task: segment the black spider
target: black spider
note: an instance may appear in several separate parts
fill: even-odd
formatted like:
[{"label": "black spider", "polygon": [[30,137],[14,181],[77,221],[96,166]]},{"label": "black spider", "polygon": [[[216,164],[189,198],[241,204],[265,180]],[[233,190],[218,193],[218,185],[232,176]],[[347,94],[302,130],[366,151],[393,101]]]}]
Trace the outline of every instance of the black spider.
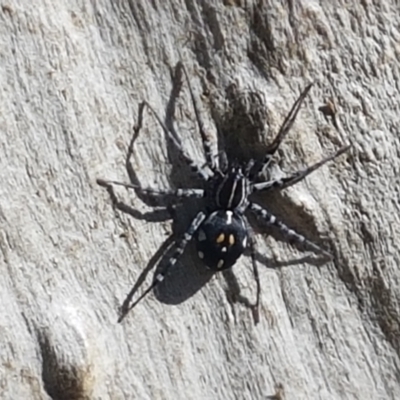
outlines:
[{"label": "black spider", "polygon": [[[177,70],[180,74],[184,73],[187,81],[201,136],[206,163],[204,167],[199,166],[187,155],[179,142],[158,116],[152,107],[145,100],[140,104],[138,122],[130,147],[131,152],[142,124],[143,113],[145,105],[151,111],[177,149],[184,160],[204,183],[204,188],[194,189],[158,190],[151,188],[143,188],[137,185],[98,179],[98,183],[103,186],[118,185],[151,195],[164,195],[173,196],[178,200],[184,198],[204,198],[204,208],[197,213],[182,237],[174,242],[174,251],[162,272],[157,274],[153,282],[133,304],[124,304],[120,320],[154,288],[163,281],[167,272],[177,261],[184,251],[189,241],[195,238],[198,256],[210,270],[219,271],[231,268],[249,246],[257,289],[256,301],[254,305],[254,319],[258,322],[258,310],[260,295],[260,285],[255,255],[254,235],[245,214],[249,212],[268,225],[279,229],[286,239],[300,243],[307,249],[330,256],[328,252],[288,227],[268,211],[249,199],[252,193],[285,188],[299,182],[312,172],[347,151],[350,146],[344,146],[333,154],[316,163],[285,178],[261,182],[256,181],[259,174],[253,172],[257,162],[251,160],[244,165],[220,161],[218,156],[214,156],[201,119],[187,73],[182,63],[178,63]],[[257,166],[258,172],[268,164],[292,126],[299,110],[313,84],[309,84],[304,90],[294,104],[269,148],[262,164]]]}]

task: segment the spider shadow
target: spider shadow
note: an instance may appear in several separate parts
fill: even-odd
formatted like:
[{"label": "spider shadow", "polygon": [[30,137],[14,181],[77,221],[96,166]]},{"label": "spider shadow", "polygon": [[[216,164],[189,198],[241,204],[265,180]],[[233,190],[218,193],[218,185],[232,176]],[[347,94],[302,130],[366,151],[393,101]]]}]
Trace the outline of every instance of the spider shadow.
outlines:
[{"label": "spider shadow", "polygon": [[[222,114],[213,113],[218,135],[218,142],[224,146],[224,151],[228,160],[235,160],[240,164],[245,164],[252,158],[255,163],[256,181],[262,181],[269,180],[274,177],[265,177],[259,176],[264,167],[263,162],[274,140],[274,133],[269,140],[265,140],[268,116],[268,108],[265,103],[263,94],[257,90],[251,90],[245,91],[233,83],[226,88],[225,97],[228,105]],[[252,194],[251,200],[269,211],[281,221],[308,239],[319,245],[321,242],[315,222],[310,215],[284,195],[284,191],[276,190]],[[258,233],[270,233],[279,241],[288,242],[277,228],[265,229],[265,225],[250,215],[249,221],[254,230]],[[306,250],[298,243],[290,243],[300,251]],[[327,241],[322,241],[323,248]]]},{"label": "spider shadow", "polygon": [[[264,156],[268,153],[269,145],[265,145],[261,139],[265,137],[265,127],[268,114],[261,94],[257,91],[245,93],[241,93],[235,85],[230,85],[226,91],[226,99],[229,104],[226,112],[221,115],[213,114],[217,128],[218,138],[218,143],[222,145],[225,157],[230,160],[235,160],[240,164],[246,164],[250,158],[255,161],[255,169],[260,172],[263,165]],[[291,201],[280,191],[253,194],[250,200],[265,208],[285,224],[289,223],[290,227],[308,239],[324,248],[329,248],[327,241],[321,240],[314,220],[308,213]],[[307,256],[280,261],[273,260],[267,256],[256,251],[256,262],[266,267],[274,269],[306,263],[319,267],[326,263],[330,259],[325,256],[314,253],[309,253],[300,243],[288,241],[291,245],[301,252],[307,251]],[[251,307],[250,301],[240,294],[240,287],[232,270],[224,270],[223,275],[228,286],[228,296],[235,302],[241,303],[247,307]],[[247,213],[248,220],[256,234],[270,234],[279,241],[288,243],[287,238],[276,228],[267,227],[254,216]]]},{"label": "spider shadow", "polygon": [[[197,257],[193,259],[191,256],[193,253],[191,248],[193,243],[189,243],[186,250],[177,262],[169,268],[162,282],[157,282],[157,285],[152,292],[159,301],[165,304],[174,305],[180,304],[190,298],[206,284],[213,277],[213,272],[206,269],[201,264]],[[125,298],[120,308],[119,322],[121,322],[131,309],[130,305],[137,293],[144,283],[149,273],[154,269],[153,278],[153,283],[157,281],[156,278],[161,272],[164,272],[166,266],[173,255],[175,242],[186,231],[183,228],[185,220],[191,219],[189,215],[180,208],[175,211],[180,214],[181,218],[173,218],[173,232],[162,244],[149,260],[146,266],[142,271],[128,294]],[[118,209],[131,215],[131,208],[124,205]],[[136,217],[137,213],[135,209],[133,216]],[[155,222],[154,218],[151,222]]]},{"label": "spider shadow", "polygon": [[[149,206],[163,208],[144,214],[117,200],[111,188],[108,189],[114,204],[121,211],[129,214],[135,218],[143,219],[149,222],[159,222],[173,219],[173,233],[161,246],[151,258],[126,297],[122,304],[120,322],[130,310],[129,305],[146,279],[151,270],[155,269],[153,280],[162,272],[170,259],[174,250],[174,243],[185,233],[187,228],[201,206],[201,200],[185,200],[175,205],[168,196],[159,197],[147,194],[139,190],[134,190],[139,199]],[[181,258],[169,269],[165,279],[157,285],[153,293],[159,301],[168,304],[178,304],[186,300],[199,290],[209,281],[213,274],[202,266],[196,256],[195,260],[190,256],[192,244],[190,243]],[[188,182],[190,170],[185,162],[184,169],[179,161],[179,150],[161,125],[159,129],[163,132],[167,145],[167,155],[172,169],[168,177],[171,187],[184,187],[183,183]],[[182,72],[179,68],[175,68],[175,72],[171,71],[173,83],[169,100],[167,104],[164,124],[180,145],[181,141],[173,125],[177,99],[182,88]],[[126,168],[131,184],[141,187],[139,178],[132,165],[131,160],[134,150],[134,144],[142,127],[143,117],[139,107],[138,126],[134,130],[125,161]],[[194,180],[198,179],[194,175]]]},{"label": "spider shadow", "polygon": [[119,200],[115,193],[113,186],[102,182],[97,183],[107,189],[109,195],[114,209],[116,209],[126,214],[130,215],[135,219],[140,220],[144,220],[148,222],[164,222],[171,219],[171,214],[172,210],[167,207],[161,207],[154,210],[150,212],[143,213],[139,211]]},{"label": "spider shadow", "polygon": [[[180,304],[190,298],[206,284],[211,278],[213,274],[199,267],[198,263],[192,261],[188,253],[185,252],[181,259],[172,267],[168,271],[164,280],[157,285],[153,292],[158,301],[165,304],[174,305]],[[130,305],[137,292],[141,288],[150,272],[154,269],[153,282],[157,275],[163,271],[172,254],[175,235],[171,234],[164,242],[149,260],[146,266],[142,271],[123,302],[120,311],[120,322],[130,310]]]},{"label": "spider shadow", "polygon": [[[195,253],[195,248],[194,239],[188,243],[184,252],[177,262],[173,266],[169,268],[164,280],[158,284],[153,292],[157,300],[165,304],[174,305],[180,304],[191,297],[205,285],[211,279],[215,272],[207,269]],[[157,277],[158,274],[164,271],[166,265],[170,259],[174,250],[174,243],[182,237],[186,232],[188,227],[201,206],[199,201],[194,201],[187,198],[182,204],[170,209],[172,220],[172,235],[167,239],[171,245],[158,257],[154,258],[154,263],[149,262],[149,267],[155,268],[153,280]]]},{"label": "spider shadow", "polygon": [[[176,305],[185,301],[205,286],[210,280],[214,274],[214,272],[207,269],[204,266],[197,257],[193,257],[194,252],[191,251],[193,247],[191,242],[188,248],[174,266],[170,268],[163,282],[158,285],[154,291],[154,294],[157,300],[165,304]],[[167,253],[165,257],[159,262],[156,268],[154,276],[155,276],[164,269],[166,263],[168,262],[170,254]]]},{"label": "spider shadow", "polygon": [[[154,269],[153,281],[160,272],[164,270],[165,266],[172,255],[174,244],[177,238],[181,237],[190,221],[194,217],[185,212],[185,204],[180,205],[177,209],[169,208],[163,208],[145,213],[139,211],[119,200],[114,191],[112,185],[102,184],[106,189],[111,199],[114,208],[137,219],[149,222],[163,222],[172,219],[173,223],[172,228],[173,232],[162,244],[149,260],[146,266],[142,271],[124,300],[120,308],[120,312],[119,323],[123,319],[130,310],[130,304],[138,291],[144,283],[149,273]],[[213,276],[213,272],[206,269],[197,258],[192,259],[191,254],[193,254],[190,244],[185,252],[177,263],[169,269],[165,280],[157,285],[156,289],[153,291],[156,298],[163,303],[173,305],[179,304],[191,297],[205,285]],[[181,218],[176,218],[175,214],[179,214]]]},{"label": "spider shadow", "polygon": [[[292,266],[303,264],[310,264],[320,268],[327,260],[322,257],[317,257],[314,255],[308,255],[303,257],[280,261],[277,261],[264,255],[257,251],[255,253],[256,262],[269,269],[279,269],[283,267]],[[254,299],[252,301],[241,293],[241,288],[234,273],[232,268],[222,271],[223,277],[227,285],[226,294],[228,300],[231,304],[238,303],[253,311],[254,309]],[[250,257],[249,251],[246,251],[244,256]],[[258,322],[256,317],[253,315],[256,323]]]},{"label": "spider shadow", "polygon": [[[196,175],[191,173],[189,166],[185,163],[180,162],[180,157],[179,150],[173,141],[165,131],[161,125],[157,128],[163,133],[166,144],[167,156],[171,170],[168,176],[168,180],[170,187],[181,188],[189,187],[187,182],[201,183]],[[177,100],[182,89],[182,71],[177,65],[174,70],[171,69],[170,73],[172,80],[172,89],[167,104],[164,122],[165,126],[170,132],[177,142],[181,145],[181,140],[174,126],[175,113]],[[131,159],[134,152],[134,145],[142,128],[143,117],[140,113],[140,107],[139,109],[138,124],[140,128],[135,128],[131,140],[125,160],[125,166],[130,182],[134,185],[140,187],[141,185],[140,180],[136,172],[131,163]],[[160,204],[160,199],[139,190],[135,190],[136,196],[147,205],[153,207],[162,205],[165,206],[165,201],[171,203],[171,199],[166,196]],[[156,120],[152,114],[147,111],[148,117]],[[191,185],[190,188],[196,187]]]}]

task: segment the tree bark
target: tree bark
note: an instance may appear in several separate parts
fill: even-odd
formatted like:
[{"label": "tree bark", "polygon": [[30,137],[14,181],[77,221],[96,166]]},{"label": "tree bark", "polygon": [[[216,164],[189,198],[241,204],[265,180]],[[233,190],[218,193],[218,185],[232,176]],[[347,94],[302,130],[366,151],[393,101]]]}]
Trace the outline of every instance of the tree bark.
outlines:
[{"label": "tree bark", "polygon": [[[399,184],[399,46],[398,6],[396,2],[224,1],[99,1],[91,2],[47,2],[11,1],[1,7],[0,186],[0,319],[2,335],[0,397],[4,399],[324,399],[400,399]],[[130,159],[126,157],[142,99],[150,103],[164,123],[176,132],[186,153],[201,166],[205,161],[187,80],[178,78],[176,66],[180,60],[186,67],[204,125],[215,153],[225,151],[232,161],[243,162],[251,158],[261,159],[293,104],[307,84],[315,82],[292,129],[266,173],[266,178],[299,170],[351,142],[351,150],[295,186],[254,199],[290,227],[331,252],[334,258],[328,262],[298,246],[287,243],[280,234],[252,220],[256,232],[257,258],[262,291],[259,324],[255,325],[248,304],[254,303],[256,291],[249,257],[244,255],[230,271],[210,276],[191,245],[157,290],[149,294],[118,324],[119,309],[134,286],[133,301],[146,289],[167,259],[172,241],[185,231],[201,204],[191,201],[173,207],[117,186],[110,190],[96,184],[98,177],[159,188],[201,187],[154,116],[147,110]]]}]

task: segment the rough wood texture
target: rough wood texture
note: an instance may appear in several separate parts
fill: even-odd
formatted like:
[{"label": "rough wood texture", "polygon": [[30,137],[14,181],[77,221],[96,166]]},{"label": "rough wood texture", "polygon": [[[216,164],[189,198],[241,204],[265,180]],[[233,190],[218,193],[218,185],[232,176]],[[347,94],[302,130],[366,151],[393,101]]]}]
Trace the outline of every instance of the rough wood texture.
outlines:
[{"label": "rough wood texture", "polygon": [[[397,2],[311,1],[150,1],[142,0],[79,2],[69,1],[9,1],[0,10],[1,63],[0,230],[0,296],[1,350],[0,398],[5,399],[254,399],[276,398],[293,399],[400,399],[399,236],[399,83],[400,32]],[[239,294],[253,302],[255,293],[249,258],[242,258],[230,274],[207,276],[191,248],[157,294],[152,293],[118,325],[118,308],[139,277],[145,279],[137,294],[151,282],[155,272],[146,268],[174,229],[168,220],[150,221],[152,208],[133,193],[116,187],[116,197],[132,209],[132,215],[113,209],[109,192],[96,184],[97,177],[128,181],[125,159],[140,100],[147,99],[164,119],[172,95],[174,67],[179,59],[186,63],[208,132],[215,140],[218,134],[234,157],[260,156],[303,87],[312,80],[316,83],[279,155],[274,172],[293,170],[313,162],[350,140],[354,146],[348,154],[283,193],[258,199],[292,227],[333,251],[334,261],[318,265],[309,253],[280,241],[278,235],[257,235],[262,296],[261,323],[254,327],[250,311],[242,303],[228,301]],[[194,179],[167,143],[160,125],[148,113],[131,162],[141,184],[162,187],[193,185]],[[176,128],[186,149],[198,162],[204,162],[186,81],[175,106]],[[338,128],[317,109],[332,97],[340,110],[336,117]],[[186,208],[179,210],[178,232],[197,209]]]}]

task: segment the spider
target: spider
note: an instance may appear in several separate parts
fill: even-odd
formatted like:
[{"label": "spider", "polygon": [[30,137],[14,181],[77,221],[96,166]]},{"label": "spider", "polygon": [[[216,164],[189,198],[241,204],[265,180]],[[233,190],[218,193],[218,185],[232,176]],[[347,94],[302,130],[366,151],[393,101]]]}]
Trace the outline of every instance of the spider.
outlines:
[{"label": "spider", "polygon": [[147,101],[143,101],[139,106],[138,120],[130,146],[130,152],[142,126],[144,108],[149,109],[174,145],[183,159],[191,169],[203,182],[203,188],[163,190],[110,180],[97,179],[97,183],[104,186],[120,185],[151,196],[172,196],[177,201],[188,198],[203,199],[204,206],[191,221],[185,233],[174,241],[171,256],[162,271],[156,275],[151,285],[129,306],[130,299],[128,295],[128,304],[124,303],[119,321],[159,284],[164,280],[169,269],[174,266],[182,255],[188,243],[194,238],[198,256],[202,260],[206,267],[214,271],[220,271],[231,268],[245,251],[249,248],[256,288],[256,301],[252,307],[255,324],[259,321],[258,312],[261,288],[256,260],[254,233],[245,214],[251,213],[268,226],[276,227],[286,240],[299,243],[306,249],[331,257],[330,253],[287,226],[266,209],[251,201],[251,195],[256,192],[267,192],[274,189],[281,190],[297,183],[326,163],[333,160],[348,150],[350,145],[345,146],[318,162],[286,177],[269,181],[259,181],[259,172],[268,165],[292,126],[303,102],[312,87],[311,83],[304,89],[286,117],[260,165],[252,159],[246,163],[226,162],[218,155],[214,155],[211,145],[204,128],[187,72],[183,64],[180,61],[177,65],[177,73],[185,75],[202,143],[206,163],[202,166],[195,163],[187,154],[178,140]]}]

